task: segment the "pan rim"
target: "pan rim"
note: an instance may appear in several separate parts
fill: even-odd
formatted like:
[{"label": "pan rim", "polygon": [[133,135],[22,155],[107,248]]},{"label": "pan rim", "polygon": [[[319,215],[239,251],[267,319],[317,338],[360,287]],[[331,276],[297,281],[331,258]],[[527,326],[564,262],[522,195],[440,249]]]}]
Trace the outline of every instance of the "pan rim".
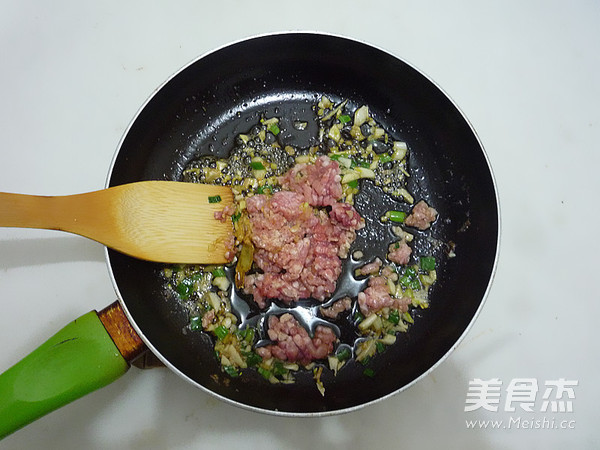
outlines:
[{"label": "pan rim", "polygon": [[128,308],[115,278],[108,248],[105,248],[105,257],[111,282],[116,292],[119,303],[131,325],[151,352],[168,368],[189,383],[224,402],[248,410],[265,414],[286,417],[322,417],[343,414],[358,410],[385,400],[408,389],[427,376],[444,362],[459,346],[474,324],[485,304],[495,277],[499,258],[502,229],[500,200],[495,175],[485,148],[478,134],[467,117],[451,96],[429,76],[409,61],[381,47],[368,42],[344,35],[318,31],[298,31],[294,30],[256,34],[235,40],[208,51],[191,60],[170,75],[166,80],[153,90],[146,100],[138,109],[123,133],[119,141],[108,171],[105,187],[109,187],[115,164],[125,140],[140,115],[159,92],[170,82],[191,66],[203,59],[226,48],[261,38],[275,38],[279,36],[294,35],[310,35],[347,40],[379,51],[405,64],[434,86],[453,106],[467,125],[481,150],[490,175],[496,204],[497,217],[495,218],[497,230],[493,261],[487,285],[477,308],[467,326],[447,351],[432,365],[425,371],[411,381],[396,390],[370,401],[344,408],[324,411],[298,412],[264,408],[246,404],[224,396],[204,386],[191,378],[176,367],[164,356],[163,356],[139,327]]}]

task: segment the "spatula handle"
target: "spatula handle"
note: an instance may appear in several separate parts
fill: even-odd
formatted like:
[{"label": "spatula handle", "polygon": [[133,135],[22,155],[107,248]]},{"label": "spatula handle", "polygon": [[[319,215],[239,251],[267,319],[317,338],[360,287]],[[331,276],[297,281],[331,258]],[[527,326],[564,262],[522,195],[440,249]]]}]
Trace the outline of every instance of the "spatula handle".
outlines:
[{"label": "spatula handle", "polygon": [[8,227],[31,228],[58,230],[78,234],[110,246],[112,233],[114,225],[111,197],[106,189],[82,194],[59,196],[40,196],[0,192],[0,227]]},{"label": "spatula handle", "polygon": [[39,196],[31,195],[8,193],[0,193],[0,226],[5,227],[33,228],[56,229],[60,229],[61,224],[56,221],[56,216],[55,212],[57,204],[56,197]]},{"label": "spatula handle", "polygon": [[149,180],[120,185],[96,191],[72,195],[48,197],[8,193],[0,193],[0,227],[19,227],[58,230],[77,234],[94,240],[122,253],[144,260],[167,263],[190,263],[223,264],[228,262],[226,251],[232,235],[232,222],[215,220],[215,215],[233,204],[233,195],[230,187],[156,180]]}]

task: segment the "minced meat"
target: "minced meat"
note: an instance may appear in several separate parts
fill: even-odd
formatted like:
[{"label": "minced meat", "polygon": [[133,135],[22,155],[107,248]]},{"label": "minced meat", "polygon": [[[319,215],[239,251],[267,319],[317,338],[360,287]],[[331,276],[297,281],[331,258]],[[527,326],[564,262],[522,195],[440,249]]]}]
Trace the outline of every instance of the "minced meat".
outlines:
[{"label": "minced meat", "polygon": [[[341,192],[338,163],[326,157],[320,157],[314,165],[300,164],[283,176],[283,185],[293,189],[280,191],[270,196],[259,194],[246,199],[246,208],[252,229],[252,242],[254,246],[254,262],[261,272],[250,274],[245,277],[244,289],[246,293],[252,294],[255,302],[262,308],[266,306],[267,300],[275,298],[287,303],[304,298],[312,298],[322,301],[332,294],[341,271],[341,258],[345,258],[356,235],[356,230],[364,227],[364,221],[351,205],[337,201]],[[314,181],[313,177],[326,177],[327,183],[322,179]],[[329,208],[316,208],[327,204]]]},{"label": "minced meat", "polygon": [[316,159],[314,164],[301,163],[297,164],[285,174],[279,180],[283,188],[292,191],[302,194],[308,203],[313,206],[330,206],[335,204],[342,196],[341,178],[339,164],[326,156],[322,156]]},{"label": "minced meat", "polygon": [[405,220],[405,225],[409,226],[414,227],[421,230],[425,230],[430,227],[431,223],[435,221],[437,217],[438,213],[434,208],[429,206],[423,199],[414,206],[411,212]]},{"label": "minced meat", "polygon": [[318,325],[315,330],[314,337],[311,338],[307,330],[303,328],[291,314],[285,313],[280,317],[274,316],[270,316],[268,320],[268,336],[274,343],[269,345],[257,348],[256,351],[264,360],[274,357],[282,361],[295,362],[306,365],[312,361],[322,359],[332,352],[334,343],[337,341],[337,337],[331,328],[326,326]]},{"label": "minced meat", "polygon": [[338,315],[343,312],[350,310],[352,306],[352,301],[350,297],[344,297],[331,305],[330,307],[326,308],[321,307],[320,311],[323,317],[326,317],[332,319],[337,319]]},{"label": "minced meat", "polygon": [[368,286],[363,292],[358,293],[358,303],[362,314],[366,316],[373,312],[377,312],[386,307],[396,309],[402,312],[406,312],[411,301],[410,297],[394,298],[390,293],[388,285],[388,279],[395,281],[399,278],[394,271],[388,267],[384,267],[379,275],[369,277]]},{"label": "minced meat", "polygon": [[395,242],[391,244],[388,249],[389,252],[387,256],[387,259],[400,265],[408,264],[412,251],[411,247],[407,243],[406,241],[402,240],[401,241]]}]

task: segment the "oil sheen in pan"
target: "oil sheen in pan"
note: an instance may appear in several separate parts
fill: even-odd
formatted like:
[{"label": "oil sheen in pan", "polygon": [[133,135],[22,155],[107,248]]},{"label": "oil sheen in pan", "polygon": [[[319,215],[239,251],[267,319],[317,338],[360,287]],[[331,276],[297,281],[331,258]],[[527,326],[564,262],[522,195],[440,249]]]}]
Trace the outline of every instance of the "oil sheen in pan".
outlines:
[{"label": "oil sheen in pan", "polygon": [[[322,303],[312,299],[302,299],[288,306],[274,299],[265,311],[260,311],[255,305],[250,295],[245,294],[234,288],[233,281],[236,267],[232,266],[224,268],[231,283],[230,299],[233,313],[238,317],[240,330],[247,327],[256,327],[259,332],[258,346],[269,343],[266,333],[269,315],[280,315],[287,312],[292,314],[312,335],[316,326],[323,325],[331,327],[339,338],[341,345],[353,346],[361,337],[357,330],[353,317],[356,306],[351,310],[341,314],[334,320],[327,320],[319,317],[319,308],[329,306],[338,300],[347,296],[354,300],[366,286],[369,278],[363,277],[355,278],[354,270],[377,257],[384,260],[389,244],[399,239],[391,231],[391,225],[382,223],[380,219],[389,209],[397,209],[399,202],[386,194],[369,180],[363,180],[360,193],[355,197],[355,207],[364,219],[367,225],[357,232],[357,236],[349,251],[350,256],[342,262],[342,271],[338,279],[336,289],[331,298]],[[356,259],[351,256],[358,249],[367,257]],[[415,236],[414,247],[423,247],[425,243],[419,243],[419,237]],[[372,201],[375,196],[377,202]]]},{"label": "oil sheen in pan", "polygon": [[[274,299],[265,311],[258,310],[251,297],[234,288],[232,283],[230,298],[233,313],[239,318],[239,328],[254,327],[260,332],[258,346],[268,343],[267,330],[268,317],[289,312],[313,335],[316,326],[321,324],[332,328],[340,340],[340,345],[354,346],[361,337],[352,318],[354,310],[341,314],[336,320],[326,320],[318,316],[319,308],[329,306],[345,296],[355,299],[366,286],[368,279],[364,278],[356,279],[353,274],[356,268],[378,257],[384,261],[389,244],[399,239],[391,232],[391,225],[380,220],[387,210],[408,209],[408,205],[388,195],[368,180],[362,180],[359,194],[355,196],[355,208],[365,220],[367,226],[357,232],[357,237],[349,253],[359,250],[366,256],[358,261],[350,257],[343,261],[342,272],[338,280],[336,290],[330,299],[322,303],[307,298],[287,306]],[[241,133],[247,133],[250,128],[258,123],[261,117],[278,117],[281,132],[277,138],[281,146],[291,145],[299,149],[307,148],[318,144],[319,123],[312,108],[322,95],[304,92],[277,97],[276,101],[268,96],[257,100],[252,104],[244,103],[241,108],[230,110],[227,119],[219,120],[219,126],[213,129],[207,149],[201,145],[192,153],[196,157],[208,154],[227,156],[233,146],[235,136]],[[412,245],[416,255],[432,254],[431,244],[423,235],[417,233]],[[235,271],[234,267],[225,267],[228,277],[232,282]],[[345,111],[352,111],[360,106],[349,101]],[[333,95],[328,95],[337,104],[343,100]],[[418,186],[418,190],[423,194],[423,186]]]}]

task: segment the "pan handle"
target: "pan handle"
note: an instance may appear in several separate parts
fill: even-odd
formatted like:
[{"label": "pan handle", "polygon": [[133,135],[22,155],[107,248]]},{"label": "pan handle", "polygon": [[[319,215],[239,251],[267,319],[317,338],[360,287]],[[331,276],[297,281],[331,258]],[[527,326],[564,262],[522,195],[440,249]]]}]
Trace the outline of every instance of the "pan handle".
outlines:
[{"label": "pan handle", "polygon": [[145,346],[131,327],[119,304],[116,302],[100,312],[92,311],[71,322],[21,361],[0,375],[0,439],[48,413],[66,404],[114,381],[128,370],[129,362],[145,350]]}]

